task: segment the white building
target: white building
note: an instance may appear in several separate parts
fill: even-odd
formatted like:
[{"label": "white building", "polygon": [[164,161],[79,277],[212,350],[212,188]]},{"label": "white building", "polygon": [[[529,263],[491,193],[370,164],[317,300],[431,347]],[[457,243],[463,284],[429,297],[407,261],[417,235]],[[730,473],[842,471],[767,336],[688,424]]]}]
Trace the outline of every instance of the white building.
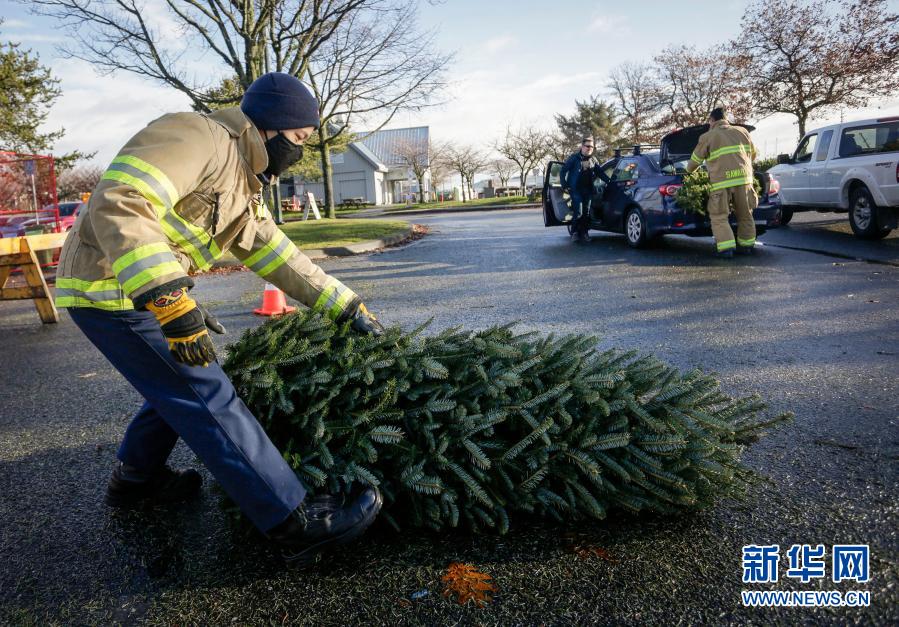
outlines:
[{"label": "white building", "polygon": [[[346,152],[331,155],[334,197],[335,204],[341,204],[349,199],[371,204],[381,205],[405,202],[407,194],[418,194],[418,183],[411,169],[399,154],[419,155],[424,167],[429,167],[429,126],[411,128],[382,130],[369,133],[359,133],[360,140],[350,143]],[[320,200],[324,198],[324,182],[304,181],[298,177],[282,179],[282,197],[286,198],[311,192]],[[424,193],[430,192],[430,173],[428,169],[424,178]]]}]

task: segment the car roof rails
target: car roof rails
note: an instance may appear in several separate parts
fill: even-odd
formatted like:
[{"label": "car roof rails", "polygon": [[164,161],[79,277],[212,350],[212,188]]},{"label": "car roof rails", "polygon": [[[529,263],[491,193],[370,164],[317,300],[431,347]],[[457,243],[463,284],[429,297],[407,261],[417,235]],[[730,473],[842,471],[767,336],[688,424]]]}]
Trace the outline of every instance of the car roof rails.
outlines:
[{"label": "car roof rails", "polygon": [[627,151],[630,155],[635,156],[641,155],[644,149],[656,149],[660,148],[660,144],[636,144],[626,147],[618,147],[614,148],[614,158],[620,158],[623,152]]}]

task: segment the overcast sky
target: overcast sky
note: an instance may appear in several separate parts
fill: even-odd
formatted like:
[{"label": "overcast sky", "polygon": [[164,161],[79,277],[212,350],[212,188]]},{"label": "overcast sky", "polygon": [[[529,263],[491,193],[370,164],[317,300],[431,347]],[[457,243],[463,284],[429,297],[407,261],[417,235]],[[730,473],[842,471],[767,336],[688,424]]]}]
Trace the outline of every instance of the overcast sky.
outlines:
[{"label": "overcast sky", "polygon": [[[620,62],[648,60],[668,45],[685,43],[705,46],[727,40],[738,33],[739,21],[747,3],[727,0],[678,2],[658,1],[623,2],[560,0],[446,0],[433,6],[422,1],[421,26],[437,29],[440,48],[457,53],[449,75],[452,84],[447,105],[396,118],[390,127],[429,125],[434,138],[464,141],[486,146],[508,126],[533,122],[551,128],[555,112],[572,113],[575,99],[584,99],[593,94],[609,97],[605,86],[609,70]],[[61,58],[55,47],[67,36],[52,20],[32,16],[22,4],[0,0],[0,13],[5,19],[0,39],[17,41],[34,50],[60,80],[63,94],[54,107],[47,124],[50,129],[65,127],[67,136],[57,144],[59,153],[77,149],[87,152],[97,151],[97,163],[106,164],[130,135],[164,112],[189,110],[188,99],[172,89],[124,72],[101,76],[84,62]],[[767,155],[790,151],[796,143],[796,125],[788,115],[756,121],[755,143]],[[888,112],[899,115],[899,88],[896,97],[862,110],[844,110],[845,119],[872,117]],[[814,121],[811,127],[840,120],[840,112]],[[147,0],[148,10],[162,16],[161,0]],[[222,75],[221,67],[210,67],[210,77]],[[899,10],[899,0],[891,0],[892,10]]]}]

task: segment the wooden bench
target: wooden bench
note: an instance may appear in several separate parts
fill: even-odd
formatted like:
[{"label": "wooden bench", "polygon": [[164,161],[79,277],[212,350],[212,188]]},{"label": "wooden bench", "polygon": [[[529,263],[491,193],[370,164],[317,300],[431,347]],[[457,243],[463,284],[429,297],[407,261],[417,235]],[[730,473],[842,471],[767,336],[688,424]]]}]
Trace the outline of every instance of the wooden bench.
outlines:
[{"label": "wooden bench", "polygon": [[[42,323],[58,323],[59,317],[35,251],[59,249],[65,241],[67,233],[51,233],[39,235],[10,238],[0,238],[0,301],[10,300],[33,299]],[[16,267],[21,268],[27,284],[26,286],[6,287],[11,271]]]}]

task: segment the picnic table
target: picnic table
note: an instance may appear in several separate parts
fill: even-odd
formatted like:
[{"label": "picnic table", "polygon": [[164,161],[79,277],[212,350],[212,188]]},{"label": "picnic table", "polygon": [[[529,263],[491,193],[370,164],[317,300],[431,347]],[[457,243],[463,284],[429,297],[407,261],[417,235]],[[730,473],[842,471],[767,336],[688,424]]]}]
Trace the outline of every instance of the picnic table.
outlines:
[{"label": "picnic table", "polygon": [[[51,250],[62,247],[67,234],[63,232],[0,239],[0,300],[10,300],[33,299],[42,323],[55,323],[60,319],[36,253],[38,251]],[[12,270],[17,267],[22,270],[27,286],[6,287]]]},{"label": "picnic table", "polygon": [[362,197],[352,197],[348,198],[343,198],[341,204],[345,207],[361,207],[365,205],[365,199]]}]

